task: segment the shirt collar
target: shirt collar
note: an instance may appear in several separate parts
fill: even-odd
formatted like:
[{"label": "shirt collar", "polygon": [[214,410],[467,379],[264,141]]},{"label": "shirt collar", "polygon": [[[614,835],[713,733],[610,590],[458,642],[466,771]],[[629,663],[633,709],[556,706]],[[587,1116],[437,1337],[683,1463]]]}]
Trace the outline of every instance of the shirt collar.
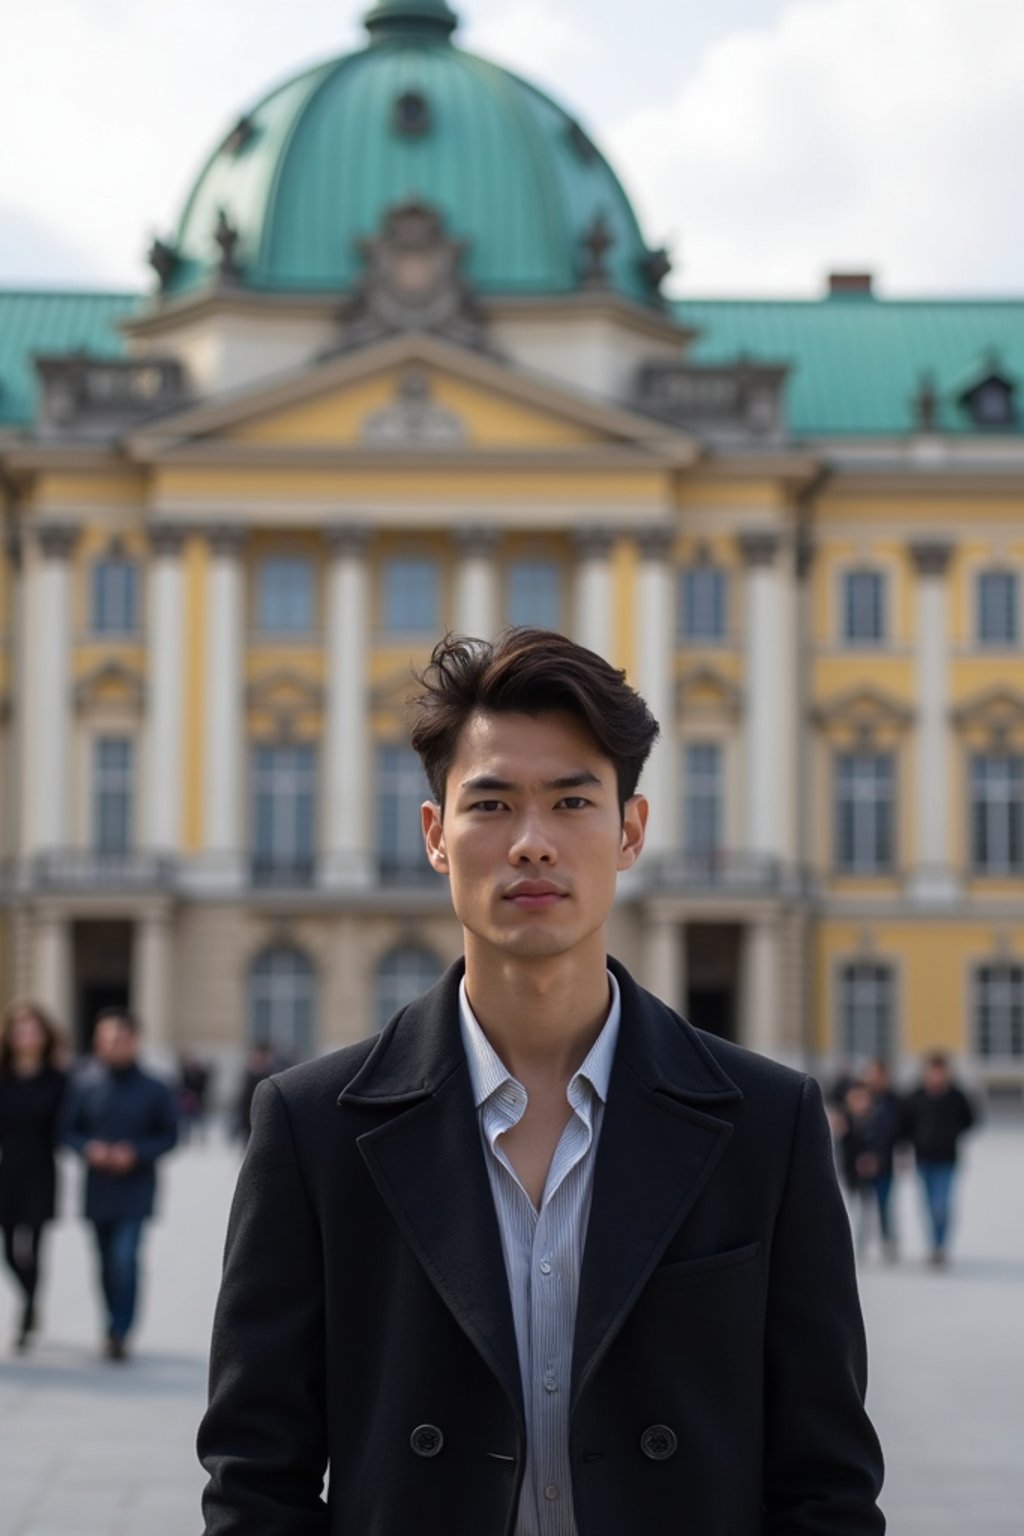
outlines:
[{"label": "shirt collar", "polygon": [[[469,1069],[475,1105],[478,1109],[505,1083],[517,1081],[509,1071],[487,1038],[469,1005],[464,976],[459,987],[460,1029]],[[601,1099],[606,1102],[621,1018],[621,1000],[618,982],[609,970],[610,1005],[604,1025],[589,1052],[569,1084],[570,1088],[581,1079],[585,1079]]]}]

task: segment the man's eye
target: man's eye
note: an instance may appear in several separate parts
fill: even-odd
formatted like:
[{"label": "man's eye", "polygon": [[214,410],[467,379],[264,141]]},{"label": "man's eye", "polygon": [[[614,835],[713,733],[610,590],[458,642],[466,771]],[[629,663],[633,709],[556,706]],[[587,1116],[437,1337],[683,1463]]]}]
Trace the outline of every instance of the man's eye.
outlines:
[{"label": "man's eye", "polygon": [[472,804],[471,809],[486,812],[494,812],[502,808],[503,802],[496,800],[483,800]]},{"label": "man's eye", "polygon": [[559,803],[560,806],[571,810],[584,808],[590,804],[589,800],[585,797],[581,796],[566,796]]}]

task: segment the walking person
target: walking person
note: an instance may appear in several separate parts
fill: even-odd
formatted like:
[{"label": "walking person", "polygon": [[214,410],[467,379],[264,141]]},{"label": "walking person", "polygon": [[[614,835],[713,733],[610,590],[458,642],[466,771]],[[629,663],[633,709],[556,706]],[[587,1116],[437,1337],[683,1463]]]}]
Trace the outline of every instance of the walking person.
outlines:
[{"label": "walking person", "polygon": [[872,1099],[867,1129],[868,1140],[876,1161],[876,1168],[872,1182],[878,1218],[879,1230],[884,1256],[892,1262],[899,1257],[899,1243],[893,1206],[896,1150],[905,1137],[906,1110],[904,1097],[893,1088],[887,1063],[878,1057],[866,1063],[863,1076],[864,1084]]},{"label": "walking person", "polygon": [[56,1149],[60,1111],[68,1080],[60,1062],[60,1040],[55,1024],[38,1004],[20,998],[7,1006],[0,1027],[0,1226],[5,1260],[21,1292],[22,1302],[15,1338],[15,1349],[25,1351],[38,1325],[37,1301],[43,1228],[55,1217],[57,1189]]},{"label": "walking person", "polygon": [[879,1162],[872,1134],[872,1096],[862,1081],[854,1080],[848,1084],[841,1108],[842,1126],[839,1138],[841,1175],[849,1198],[855,1242],[858,1253],[862,1253],[867,1245],[872,1214],[876,1206],[875,1185]]},{"label": "walking person", "polygon": [[136,1318],[140,1245],[144,1224],[154,1211],[157,1161],[175,1145],[178,1130],[172,1092],[162,1081],[143,1072],[138,1063],[138,1026],[124,1010],[110,1009],[98,1015],[92,1046],[101,1070],[71,1084],[63,1124],[63,1138],[86,1162],[85,1215],[94,1228],[107,1326],[105,1353],[111,1361],[127,1359],[129,1337]]},{"label": "walking person", "polygon": [[198,1443],[209,1477],[204,1502],[206,1536],[407,1536],[412,1530],[456,1536],[750,1536],[882,1536],[880,1449],[864,1408],[865,1350],[849,1234],[821,1094],[811,1078],[693,1028],[606,953],[617,876],[640,858],[649,806],[636,785],[658,728],[644,702],[604,659],[557,634],[523,628],[490,643],[451,636],[436,647],[416,698],[413,737],[432,791],[421,815],[428,860],[449,884],[465,952],[430,991],[398,1012],[381,1034],[270,1078],[254,1091],[252,1132],[233,1204],[211,1356],[211,1398]]},{"label": "walking person", "polygon": [[942,1051],[933,1051],[925,1059],[921,1085],[907,1098],[905,1117],[906,1136],[912,1146],[923,1193],[931,1245],[930,1262],[934,1268],[947,1266],[953,1195],[960,1139],[976,1122],[976,1112],[964,1091],[954,1082],[947,1056]]}]

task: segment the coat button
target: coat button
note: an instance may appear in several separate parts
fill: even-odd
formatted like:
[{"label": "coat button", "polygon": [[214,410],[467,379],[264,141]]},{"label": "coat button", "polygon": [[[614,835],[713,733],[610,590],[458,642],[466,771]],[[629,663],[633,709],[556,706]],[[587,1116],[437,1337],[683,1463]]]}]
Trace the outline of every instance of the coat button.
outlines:
[{"label": "coat button", "polygon": [[666,1460],[674,1455],[678,1446],[677,1436],[670,1427],[663,1425],[654,1425],[647,1428],[641,1436],[640,1444],[643,1454],[654,1461]]},{"label": "coat button", "polygon": [[444,1438],[442,1431],[437,1426],[429,1424],[422,1424],[415,1428],[410,1437],[410,1444],[414,1453],[425,1458],[431,1458],[439,1454],[443,1446]]}]

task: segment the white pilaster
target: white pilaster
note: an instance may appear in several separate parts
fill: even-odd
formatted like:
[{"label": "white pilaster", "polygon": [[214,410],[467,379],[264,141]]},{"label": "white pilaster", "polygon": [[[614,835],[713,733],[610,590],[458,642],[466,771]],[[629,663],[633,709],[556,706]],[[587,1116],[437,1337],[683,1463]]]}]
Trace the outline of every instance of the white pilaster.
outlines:
[{"label": "white pilaster", "polygon": [[185,534],[183,528],[155,527],[149,531],[153,553],[149,576],[148,626],[149,662],[148,736],[146,757],[145,844],[150,851],[172,855],[180,849],[181,835],[183,700],[184,696],[184,581],[181,556]]},{"label": "white pilaster", "polygon": [[497,530],[477,527],[456,530],[458,553],[456,581],[456,628],[460,634],[476,638],[490,639],[501,626],[500,609],[495,552],[498,540]]},{"label": "white pilaster", "polygon": [[242,881],[244,794],[243,652],[244,640],[242,530],[228,527],[210,531],[211,558],[207,588],[207,641],[204,731],[204,885],[235,889]]},{"label": "white pilaster", "polygon": [[643,986],[679,1013],[685,1014],[687,1006],[687,988],[685,942],[685,926],[676,916],[655,911],[645,912],[643,920]]},{"label": "white pilaster", "polygon": [[68,765],[70,760],[71,672],[71,556],[79,530],[64,524],[43,524],[36,527],[36,548],[32,554],[26,597],[25,712],[22,777],[26,804],[24,854],[66,849],[69,841],[69,798]]},{"label": "white pilaster", "polygon": [[644,859],[664,859],[679,849],[680,794],[674,677],[675,625],[675,579],[670,557],[673,538],[672,529],[657,527],[642,531],[638,537],[641,556],[638,593],[637,632],[638,688],[660,725],[660,732],[644,770],[640,787],[650,802]]},{"label": "white pilaster", "polygon": [[170,912],[164,909],[148,909],[141,912],[134,925],[133,936],[131,1011],[139,1021],[142,1041],[148,1057],[164,1067],[170,1066],[173,1059],[173,928]]},{"label": "white pilaster", "polygon": [[747,924],[743,932],[741,959],[741,1042],[744,1046],[770,1056],[777,1056],[780,1049],[781,1027],[781,931],[778,922],[766,917],[758,917]]},{"label": "white pilaster", "polygon": [[69,921],[64,913],[41,907],[34,913],[32,952],[32,975],[31,994],[54,1018],[60,1027],[71,1037],[73,1022],[71,1015],[71,930]]},{"label": "white pilaster", "polygon": [[793,822],[785,806],[793,785],[787,781],[787,767],[792,761],[792,706],[793,688],[791,644],[793,633],[792,616],[783,611],[785,599],[779,559],[779,537],[773,530],[760,530],[741,535],[740,545],[746,566],[745,702],[745,748],[746,850],[756,862],[784,863],[791,839]]},{"label": "white pilaster", "polygon": [[578,643],[607,658],[611,650],[612,632],[612,583],[610,557],[615,537],[615,530],[594,527],[579,530],[575,537],[576,552],[574,636]]},{"label": "white pilaster", "polygon": [[370,802],[370,733],[367,667],[369,604],[368,531],[355,526],[333,529],[329,536],[330,556],[327,583],[327,667],[324,782],[324,845],[321,858],[320,883],[333,889],[370,884],[372,868],[371,835],[367,826],[367,808]]},{"label": "white pilaster", "polygon": [[953,900],[957,892],[950,859],[949,827],[950,821],[948,769],[949,749],[947,722],[947,616],[946,575],[952,550],[950,544],[939,541],[913,544],[910,551],[917,573],[917,618],[915,668],[918,719],[914,805],[916,814],[916,853],[910,889],[921,901],[942,903]]}]

